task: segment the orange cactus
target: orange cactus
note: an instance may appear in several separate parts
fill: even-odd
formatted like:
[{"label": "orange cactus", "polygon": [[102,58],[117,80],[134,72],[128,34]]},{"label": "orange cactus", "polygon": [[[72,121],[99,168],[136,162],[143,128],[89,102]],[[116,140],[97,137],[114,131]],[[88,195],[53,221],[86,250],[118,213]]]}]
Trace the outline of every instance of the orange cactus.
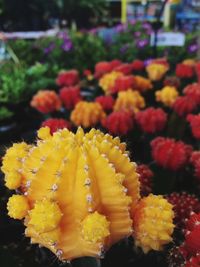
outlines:
[{"label": "orange cactus", "polygon": [[43,91],[39,91],[33,98],[31,102],[31,106],[38,110],[39,111],[43,113],[48,113],[56,111],[60,109],[61,107],[61,102],[58,95],[57,95],[55,91],[45,90]]},{"label": "orange cactus", "polygon": [[136,89],[141,92],[143,92],[149,90],[153,88],[153,86],[150,80],[138,75],[136,75],[135,78],[136,86],[135,84],[135,89]]},{"label": "orange cactus", "polygon": [[100,122],[100,121],[106,117],[106,115],[102,107],[99,103],[94,102],[80,101],[75,107],[71,114],[71,121],[77,126],[82,126],[85,128],[91,127],[94,126]]}]

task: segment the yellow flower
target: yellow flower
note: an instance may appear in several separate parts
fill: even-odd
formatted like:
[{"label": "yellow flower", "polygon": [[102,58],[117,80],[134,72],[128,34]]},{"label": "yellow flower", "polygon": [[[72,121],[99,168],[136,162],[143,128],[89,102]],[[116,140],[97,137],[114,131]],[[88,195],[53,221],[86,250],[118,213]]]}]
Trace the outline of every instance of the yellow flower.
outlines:
[{"label": "yellow flower", "polygon": [[29,205],[26,197],[21,195],[13,195],[13,196],[9,198],[9,200],[7,204],[8,214],[9,216],[15,219],[22,219],[26,216],[29,209]]},{"label": "yellow flower", "polygon": [[119,77],[123,76],[124,75],[120,72],[113,71],[113,72],[105,74],[99,81],[99,86],[104,90],[106,94],[109,94],[111,89],[112,89],[115,84],[116,79]]},{"label": "yellow flower", "polygon": [[176,88],[171,86],[165,86],[162,90],[155,92],[156,100],[161,102],[166,106],[171,107],[174,103],[178,97],[179,95],[179,94]]},{"label": "yellow flower", "polygon": [[[21,218],[25,216],[24,223],[26,227],[25,235],[30,237],[32,243],[37,243],[49,249],[54,253],[62,260],[68,260],[84,256],[99,257],[101,253],[102,249],[108,248],[114,243],[132,234],[132,215],[140,198],[138,175],[136,171],[136,164],[130,161],[125,144],[120,142],[119,138],[114,138],[108,134],[105,135],[98,130],[93,129],[89,132],[85,134],[80,127],[75,134],[66,129],[61,130],[57,132],[52,136],[46,135],[42,135],[36,144],[30,147],[21,165],[21,173],[22,177],[19,191],[25,195],[14,196],[8,201],[9,215],[15,218]],[[40,129],[38,134],[40,135],[47,130]],[[8,172],[13,173],[12,165],[10,165]],[[14,201],[17,196],[20,200]],[[7,151],[9,155],[12,148]],[[28,208],[25,203],[29,203]]]},{"label": "yellow flower", "polygon": [[171,236],[173,232],[174,228],[173,220],[174,216],[173,208],[171,204],[165,199],[161,196],[155,196],[151,194],[147,197],[142,199],[139,203],[134,213],[133,224],[134,222],[134,231],[133,235],[136,241],[136,244],[142,248],[145,253],[152,249],[155,250],[162,250],[163,246],[168,243],[172,240]]},{"label": "yellow flower", "polygon": [[98,103],[92,102],[80,101],[75,107],[71,114],[71,121],[77,126],[84,126],[82,127],[87,128],[93,126],[94,126],[100,122],[106,115],[103,110],[102,106]]},{"label": "yellow flower", "polygon": [[145,107],[145,101],[144,99],[138,91],[132,91],[130,88],[129,90],[120,92],[118,94],[114,108],[115,111],[124,110],[132,112],[138,112],[140,108],[141,109]]},{"label": "yellow flower", "polygon": [[163,64],[155,63],[151,63],[153,64],[148,65],[146,68],[148,75],[150,79],[150,80],[154,81],[158,81],[161,80],[168,70],[168,66],[166,66]]}]

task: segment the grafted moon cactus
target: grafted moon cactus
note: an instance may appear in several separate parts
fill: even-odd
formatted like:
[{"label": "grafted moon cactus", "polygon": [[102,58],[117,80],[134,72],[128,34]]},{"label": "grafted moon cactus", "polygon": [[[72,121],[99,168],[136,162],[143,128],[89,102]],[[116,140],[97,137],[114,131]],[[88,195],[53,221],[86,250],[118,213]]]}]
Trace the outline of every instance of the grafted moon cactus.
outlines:
[{"label": "grafted moon cactus", "polygon": [[15,144],[8,150],[3,160],[2,170],[5,174],[6,186],[11,189],[18,189],[19,194],[11,197],[8,202],[9,215],[16,219],[23,219],[26,227],[25,235],[31,238],[32,243],[38,243],[48,248],[62,260],[68,260],[84,256],[90,256],[99,257],[103,251],[116,242],[132,233],[132,215],[140,198],[138,175],[136,171],[136,164],[130,161],[125,143],[120,143],[119,138],[113,138],[109,135],[94,129],[85,134],[80,127],[75,135],[66,129],[61,130],[51,135],[48,127],[39,129],[37,144],[31,146],[25,143]]}]

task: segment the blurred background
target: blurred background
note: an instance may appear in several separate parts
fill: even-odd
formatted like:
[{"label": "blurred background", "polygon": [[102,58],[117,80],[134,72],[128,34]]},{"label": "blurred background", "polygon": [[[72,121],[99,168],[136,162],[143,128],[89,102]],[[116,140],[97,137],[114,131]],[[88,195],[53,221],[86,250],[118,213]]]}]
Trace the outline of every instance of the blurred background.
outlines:
[{"label": "blurred background", "polygon": [[[0,16],[1,14],[0,22],[1,30],[6,31],[35,31],[48,29],[54,27],[69,27],[75,22],[78,28],[90,28],[98,25],[111,25],[120,21],[121,15],[121,0],[80,0],[76,1],[70,0],[51,0],[47,1],[31,0],[0,0]],[[183,28],[187,23],[191,27],[198,27],[200,2],[199,0],[183,0],[177,2],[175,18],[177,28]],[[160,0],[132,0],[127,1],[128,7],[128,18],[131,19],[150,20],[154,18],[156,12],[164,2]]]}]

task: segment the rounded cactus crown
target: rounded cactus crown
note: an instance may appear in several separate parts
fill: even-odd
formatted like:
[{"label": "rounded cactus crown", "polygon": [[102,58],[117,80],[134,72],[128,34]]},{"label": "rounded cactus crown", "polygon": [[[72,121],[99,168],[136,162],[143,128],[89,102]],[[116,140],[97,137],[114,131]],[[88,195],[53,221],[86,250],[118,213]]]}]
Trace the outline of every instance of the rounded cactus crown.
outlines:
[{"label": "rounded cactus crown", "polygon": [[85,128],[91,127],[96,125],[101,122],[100,121],[106,117],[106,115],[102,107],[99,103],[83,101],[79,101],[81,102],[77,103],[74,109],[71,114],[71,120],[75,126],[82,126]]},{"label": "rounded cactus crown", "polygon": [[25,143],[15,144],[9,149],[3,159],[2,170],[5,174],[6,186],[10,189],[17,189],[20,194],[12,196],[8,202],[9,215],[16,219],[25,218],[24,223],[26,227],[25,235],[31,238],[32,243],[38,243],[50,249],[61,259],[69,260],[80,256],[101,256],[101,251],[124,237],[129,236],[132,231],[132,214],[140,197],[138,176],[135,163],[130,162],[125,144],[120,142],[119,138],[113,138],[109,135],[94,129],[85,134],[80,127],[75,134],[65,129],[61,130],[51,135],[49,127],[39,129],[38,135],[39,139],[35,145],[29,145]]}]

